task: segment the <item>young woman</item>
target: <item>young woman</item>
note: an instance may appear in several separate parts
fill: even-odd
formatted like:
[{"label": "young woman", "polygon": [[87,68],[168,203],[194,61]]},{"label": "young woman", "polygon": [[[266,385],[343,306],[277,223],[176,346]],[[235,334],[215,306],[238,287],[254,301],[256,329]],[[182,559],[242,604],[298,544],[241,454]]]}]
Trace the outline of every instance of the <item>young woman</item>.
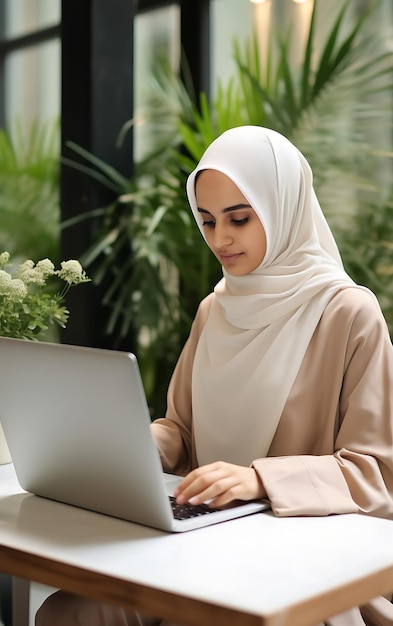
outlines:
[{"label": "young woman", "polygon": [[[166,416],[151,425],[165,471],[186,476],[176,493],[178,502],[200,503],[210,499],[215,507],[236,499],[269,498],[275,516],[324,515],[356,512],[393,519],[393,350],[387,327],[376,298],[368,289],[354,284],[343,268],[338,250],[314,192],[311,169],[302,154],[282,135],[262,127],[244,126],[227,131],[209,146],[187,183],[188,200],[205,241],[223,267],[223,278],[201,304],[170,383]],[[59,592],[47,600],[37,615],[37,625],[123,626],[136,623],[163,623]],[[388,598],[379,598],[368,605],[333,618],[328,624],[344,626],[393,624],[393,606]]]}]

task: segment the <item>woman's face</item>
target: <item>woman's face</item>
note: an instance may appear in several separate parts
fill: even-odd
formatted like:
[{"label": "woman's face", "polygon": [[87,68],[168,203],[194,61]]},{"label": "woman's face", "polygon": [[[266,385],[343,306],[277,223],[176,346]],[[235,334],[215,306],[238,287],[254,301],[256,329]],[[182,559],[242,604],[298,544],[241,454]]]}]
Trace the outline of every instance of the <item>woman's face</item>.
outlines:
[{"label": "woman's face", "polygon": [[257,268],[262,262],[266,252],[266,235],[262,223],[248,201],[230,178],[217,170],[203,170],[198,176],[195,188],[198,210],[203,219],[203,229],[207,244],[226,271],[231,275],[240,276],[248,274]]}]

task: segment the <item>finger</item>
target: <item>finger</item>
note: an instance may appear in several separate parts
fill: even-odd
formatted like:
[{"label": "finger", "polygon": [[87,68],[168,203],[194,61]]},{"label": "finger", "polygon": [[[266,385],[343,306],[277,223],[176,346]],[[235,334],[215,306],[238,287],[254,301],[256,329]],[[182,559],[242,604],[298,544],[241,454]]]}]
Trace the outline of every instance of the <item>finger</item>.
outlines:
[{"label": "finger", "polygon": [[207,493],[209,489],[211,489],[217,479],[216,475],[213,473],[211,474],[206,474],[202,477],[197,477],[191,482],[184,486],[184,488],[180,490],[176,497],[178,503],[181,504],[185,502],[189,502],[195,499],[195,502],[202,502],[201,498],[204,497],[207,499],[209,497]]},{"label": "finger", "polygon": [[214,480],[211,485],[206,486],[206,488],[195,494],[195,497],[189,497],[188,501],[192,504],[198,504],[208,501],[210,506],[221,506],[235,500],[242,500],[255,499],[261,497],[265,494],[254,468],[245,468],[227,466],[218,468],[215,474],[210,474]]},{"label": "finger", "polygon": [[211,475],[211,482],[207,485],[205,479],[202,484],[197,482],[193,485],[194,491],[192,495],[187,495],[187,501],[191,504],[195,505],[203,503],[210,503],[218,497],[223,495],[234,487],[234,476],[226,476],[218,478],[216,475]]},{"label": "finger", "polygon": [[[173,494],[176,499],[180,497],[186,501],[188,497],[192,497],[198,490],[198,485],[202,484],[196,482],[201,478],[206,481],[205,484],[208,485],[211,483],[211,478],[208,477],[209,474],[217,471],[217,463],[213,463],[196,469],[190,472],[175,489]],[[195,487],[195,483],[197,483],[197,487]]]}]

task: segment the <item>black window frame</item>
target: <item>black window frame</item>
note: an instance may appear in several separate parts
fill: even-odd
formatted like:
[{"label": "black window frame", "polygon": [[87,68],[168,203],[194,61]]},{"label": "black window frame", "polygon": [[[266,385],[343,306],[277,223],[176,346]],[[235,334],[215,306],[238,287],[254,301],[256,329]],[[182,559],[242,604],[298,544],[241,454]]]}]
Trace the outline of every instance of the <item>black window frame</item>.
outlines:
[{"label": "black window frame", "polygon": [[[0,0],[0,128],[5,125],[5,78],[4,65],[7,54],[57,38],[61,40],[61,156],[77,160],[77,156],[69,151],[68,142],[73,141],[129,177],[132,172],[132,132],[128,133],[120,151],[116,146],[116,137],[123,124],[133,116],[133,22],[136,14],[175,4],[180,6],[180,43],[187,62],[195,95],[204,92],[209,96],[209,18],[210,0],[110,0],[61,0],[61,20],[59,24],[43,28],[18,36],[7,38],[4,30],[5,0]],[[61,339],[67,343],[108,348],[113,347],[113,340],[104,334],[105,314],[102,309],[100,288],[71,290],[67,297],[67,304],[73,312]],[[107,190],[75,169],[61,163],[60,188],[61,219],[68,220],[91,208],[107,204],[110,199]],[[61,232],[61,258],[78,258],[92,243],[97,226],[89,219]],[[115,96],[118,91],[116,84],[122,84],[121,96]],[[133,349],[128,344],[125,349]]]}]

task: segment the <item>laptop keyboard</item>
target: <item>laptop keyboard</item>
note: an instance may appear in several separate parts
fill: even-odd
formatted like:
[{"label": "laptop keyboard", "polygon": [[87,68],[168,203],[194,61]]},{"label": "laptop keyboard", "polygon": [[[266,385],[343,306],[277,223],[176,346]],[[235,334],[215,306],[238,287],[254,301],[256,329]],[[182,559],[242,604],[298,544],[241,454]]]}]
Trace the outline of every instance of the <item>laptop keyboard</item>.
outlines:
[{"label": "laptop keyboard", "polygon": [[214,512],[214,511],[218,509],[211,508],[207,505],[204,504],[200,505],[192,505],[187,503],[180,505],[176,503],[176,499],[172,496],[169,496],[173,514],[175,519],[180,520],[188,519]]}]

